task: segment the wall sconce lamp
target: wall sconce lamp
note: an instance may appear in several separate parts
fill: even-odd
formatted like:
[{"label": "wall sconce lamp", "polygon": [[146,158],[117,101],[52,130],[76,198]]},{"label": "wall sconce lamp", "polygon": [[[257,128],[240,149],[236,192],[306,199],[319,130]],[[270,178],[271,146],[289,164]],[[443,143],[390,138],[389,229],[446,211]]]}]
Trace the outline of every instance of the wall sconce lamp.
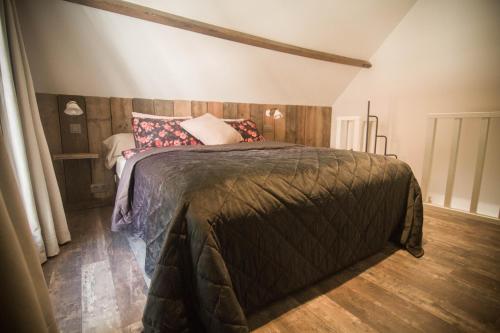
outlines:
[{"label": "wall sconce lamp", "polygon": [[265,112],[266,117],[273,117],[275,120],[280,119],[284,117],[284,114],[279,111],[279,109],[275,108],[271,109],[267,109]]},{"label": "wall sconce lamp", "polygon": [[70,116],[78,116],[83,114],[83,111],[75,101],[69,101],[66,105],[66,107],[64,111],[64,113]]}]

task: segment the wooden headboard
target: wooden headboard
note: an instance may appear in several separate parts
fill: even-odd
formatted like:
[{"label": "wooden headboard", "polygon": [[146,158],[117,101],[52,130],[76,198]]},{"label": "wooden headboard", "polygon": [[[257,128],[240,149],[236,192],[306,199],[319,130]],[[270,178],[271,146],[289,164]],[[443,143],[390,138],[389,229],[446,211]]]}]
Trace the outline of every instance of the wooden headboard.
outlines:
[{"label": "wooden headboard", "polygon": [[[102,147],[102,141],[113,134],[131,132],[131,111],[157,115],[174,116],[198,116],[208,112],[218,117],[231,119],[246,118],[252,119],[257,125],[259,130],[267,140],[271,140],[303,144],[307,145],[328,147],[330,142],[330,132],[332,111],[331,107],[264,104],[147,99],[133,98],[99,97],[47,94],[38,93],[37,100],[40,114],[51,154],[94,153],[100,156],[95,159],[70,159],[54,161],[54,167],[65,206],[69,209],[77,209],[109,204],[113,202],[115,190],[113,172],[105,168]],[[69,116],[64,113],[66,103],[71,100],[75,100],[85,113],[80,116]],[[265,116],[265,109],[280,109],[284,116],[281,120]]]}]

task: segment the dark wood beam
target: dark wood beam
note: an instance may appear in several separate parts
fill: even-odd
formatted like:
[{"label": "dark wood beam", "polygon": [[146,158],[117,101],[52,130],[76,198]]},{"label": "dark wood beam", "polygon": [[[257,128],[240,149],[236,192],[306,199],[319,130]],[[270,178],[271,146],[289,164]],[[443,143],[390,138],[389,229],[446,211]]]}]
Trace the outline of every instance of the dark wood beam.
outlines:
[{"label": "dark wood beam", "polygon": [[366,68],[370,68],[371,64],[367,61],[300,47],[233,30],[187,18],[151,8],[119,0],[64,0],[66,1],[116,13],[152,22],[182,29],[231,41],[299,56],[330,62]]}]

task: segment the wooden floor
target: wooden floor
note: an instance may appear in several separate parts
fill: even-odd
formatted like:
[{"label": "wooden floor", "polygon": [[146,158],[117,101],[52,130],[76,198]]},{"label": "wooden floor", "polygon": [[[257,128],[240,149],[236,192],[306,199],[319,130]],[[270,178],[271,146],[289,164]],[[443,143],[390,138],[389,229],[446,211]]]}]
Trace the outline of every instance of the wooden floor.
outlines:
[{"label": "wooden floor", "polygon": [[[257,332],[496,332],[500,332],[500,226],[432,212],[426,213],[424,226],[425,256],[417,260],[406,252],[389,246],[381,253],[367,259],[325,281],[275,303],[249,318],[250,327]],[[61,332],[139,332],[142,327],[140,321],[148,289],[124,235],[109,232],[110,207],[71,213],[69,220],[73,241],[62,247],[60,255],[50,260],[43,266]]]}]

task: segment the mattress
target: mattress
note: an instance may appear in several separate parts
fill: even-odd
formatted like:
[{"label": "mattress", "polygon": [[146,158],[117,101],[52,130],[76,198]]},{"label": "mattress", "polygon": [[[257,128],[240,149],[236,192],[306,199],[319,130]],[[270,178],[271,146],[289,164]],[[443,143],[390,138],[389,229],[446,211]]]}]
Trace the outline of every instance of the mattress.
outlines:
[{"label": "mattress", "polygon": [[120,178],[121,180],[121,176],[126,163],[126,159],[122,156],[121,156],[117,158],[116,167],[116,174],[119,180]]}]

